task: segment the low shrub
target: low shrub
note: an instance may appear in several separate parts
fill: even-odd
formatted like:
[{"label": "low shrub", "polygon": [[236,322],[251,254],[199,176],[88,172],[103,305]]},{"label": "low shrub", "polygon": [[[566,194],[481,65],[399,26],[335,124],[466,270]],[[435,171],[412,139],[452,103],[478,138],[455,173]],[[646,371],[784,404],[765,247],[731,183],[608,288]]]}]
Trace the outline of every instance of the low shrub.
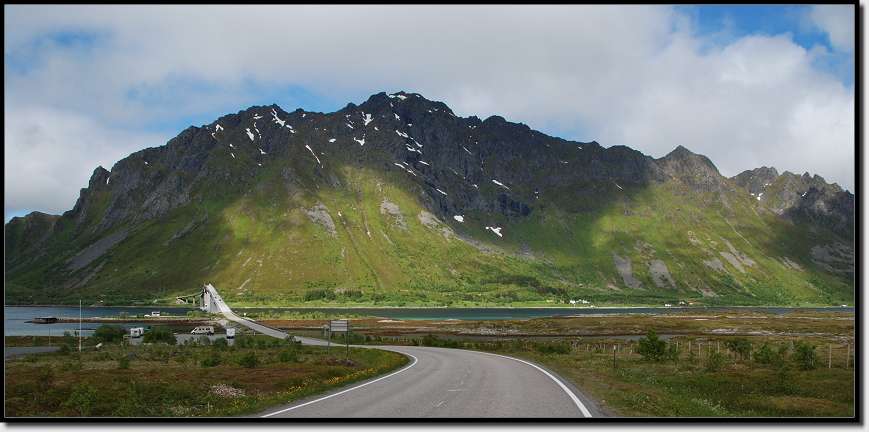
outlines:
[{"label": "low shrub", "polygon": [[94,332],[91,340],[97,343],[110,343],[122,341],[124,336],[127,332],[123,326],[118,324],[101,324]]},{"label": "low shrub", "polygon": [[666,352],[666,341],[659,338],[656,332],[652,330],[647,330],[647,336],[639,338],[636,352],[647,360],[655,362],[662,360],[665,356]]},{"label": "low shrub", "polygon": [[72,348],[68,344],[64,344],[56,351],[58,355],[62,356],[66,356],[68,355],[72,352]]},{"label": "low shrub", "polygon": [[549,354],[568,354],[572,351],[570,345],[562,344],[550,344],[539,342],[535,342],[532,346],[534,350],[542,353]]},{"label": "low shrub", "polygon": [[58,370],[66,372],[67,371],[75,371],[82,370],[83,366],[81,360],[75,361],[67,361],[63,362],[58,366]]},{"label": "low shrub", "polygon": [[725,363],[725,354],[720,352],[714,351],[710,348],[707,348],[706,357],[704,363],[704,370],[708,372],[717,372],[721,370]]},{"label": "low shrub", "polygon": [[90,415],[93,409],[96,398],[96,392],[88,381],[82,381],[74,387],[72,392],[67,400],[61,405],[65,408],[71,408],[78,412],[82,417],[86,417]]},{"label": "low shrub", "polygon": [[221,364],[223,360],[221,356],[218,352],[212,352],[210,355],[200,360],[200,367],[215,367]]},{"label": "low shrub", "polygon": [[173,331],[169,327],[159,326],[154,326],[150,331],[146,332],[143,336],[142,342],[145,343],[164,342],[170,345],[177,345],[177,339]]},{"label": "low shrub", "polygon": [[778,350],[773,349],[769,342],[765,342],[760,348],[753,353],[754,360],[758,363],[778,367],[784,362],[785,355],[788,348],[786,345],[780,346]]},{"label": "low shrub", "polygon": [[299,358],[299,351],[295,349],[288,348],[281,350],[278,354],[278,358],[279,362],[298,362]]},{"label": "low shrub", "polygon": [[726,341],[725,343],[732,353],[736,354],[740,363],[751,356],[752,350],[753,348],[751,343],[745,338],[740,337]]},{"label": "low shrub", "polygon": [[255,352],[249,351],[238,358],[237,364],[246,368],[256,368],[261,363]]},{"label": "low shrub", "polygon": [[816,369],[815,361],[816,357],[815,351],[816,346],[810,343],[801,341],[794,342],[794,352],[791,356],[794,361],[799,365],[802,370],[812,370]]},{"label": "low shrub", "polygon": [[436,347],[451,348],[463,348],[464,344],[458,341],[450,339],[442,339],[437,336],[431,334],[427,334],[429,335],[424,336],[420,342],[422,346]]},{"label": "low shrub", "polygon": [[131,361],[130,357],[125,356],[121,355],[123,356],[118,357],[118,368],[124,370],[129,369]]}]

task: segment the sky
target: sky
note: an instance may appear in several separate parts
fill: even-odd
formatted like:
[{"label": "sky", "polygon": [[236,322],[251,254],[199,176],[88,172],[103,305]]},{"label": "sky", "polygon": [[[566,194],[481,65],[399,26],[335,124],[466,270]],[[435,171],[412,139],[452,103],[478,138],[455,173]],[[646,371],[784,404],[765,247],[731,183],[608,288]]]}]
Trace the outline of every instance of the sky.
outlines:
[{"label": "sky", "polygon": [[603,146],[624,145],[659,159],[680,145],[710,158],[725,177],[765,165],[798,174],[809,172],[853,192],[856,183],[855,84],[855,5],[715,6],[705,5],[403,6],[204,6],[4,5],[4,220],[36,211],[58,215],[72,208],[97,165],[108,169],[132,152],[162,145],[191,125],[201,126],[254,105],[278,105],[286,111],[333,112],[381,92],[409,91],[448,105],[460,117],[497,115],[553,136],[582,142],[597,141]]}]

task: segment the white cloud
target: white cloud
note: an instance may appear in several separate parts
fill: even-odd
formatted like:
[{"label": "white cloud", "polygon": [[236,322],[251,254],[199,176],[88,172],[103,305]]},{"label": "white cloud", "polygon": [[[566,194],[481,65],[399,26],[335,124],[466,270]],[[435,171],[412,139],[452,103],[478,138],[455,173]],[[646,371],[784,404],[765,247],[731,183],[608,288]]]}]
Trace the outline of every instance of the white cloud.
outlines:
[{"label": "white cloud", "polygon": [[845,52],[854,52],[855,30],[855,9],[854,5],[816,5],[811,12],[811,18],[814,24],[823,32],[828,34],[830,42],[834,49]]},{"label": "white cloud", "polygon": [[[789,35],[743,37],[726,44],[692,37],[690,17],[661,6],[69,6],[5,6],[5,72],[7,211],[12,205],[59,213],[71,207],[95,166],[109,166],[136,149],[163,144],[190,124],[197,126],[254,104],[277,103],[289,111],[298,100],[284,89],[299,88],[339,108],[349,102],[359,103],[376,92],[411,91],[447,103],[459,116],[500,116],[569,139],[626,145],[658,158],[680,145],[710,157],[726,176],[764,165],[795,172],[808,170],[853,191],[853,88],[845,88],[837,77],[814,69],[813,61],[826,55],[820,48],[807,51],[792,42]],[[854,33],[841,26],[848,18],[843,9],[816,7],[812,16],[838,49],[846,49]],[[9,191],[10,167],[18,177],[41,184],[39,193]],[[26,145],[47,147],[54,143],[58,157],[37,158]],[[169,126],[178,129],[164,137],[149,131]],[[10,135],[20,148],[9,151]],[[40,119],[43,112],[62,124]]]},{"label": "white cloud", "polygon": [[77,113],[42,108],[21,110],[10,109],[7,105],[5,116],[4,145],[4,202],[6,222],[13,216],[36,210],[51,214],[61,214],[73,207],[81,189],[87,186],[94,169],[100,165],[109,170],[117,161],[135,151],[165,143],[165,138],[160,143],[160,137],[138,132],[133,133],[106,129],[87,116]]},{"label": "white cloud", "polygon": [[738,40],[724,49],[701,55],[695,51],[696,45],[687,40],[672,44],[667,52],[648,64],[645,88],[626,108],[621,117],[622,126],[602,120],[603,126],[597,131],[605,140],[639,149],[655,157],[662,157],[678,144],[708,156],[726,176],[733,176],[744,170],[762,166],[774,166],[781,172],[787,170],[798,173],[810,171],[853,191],[854,181],[854,94],[831,77],[811,69],[811,54],[784,36],[772,37],[750,36]]}]

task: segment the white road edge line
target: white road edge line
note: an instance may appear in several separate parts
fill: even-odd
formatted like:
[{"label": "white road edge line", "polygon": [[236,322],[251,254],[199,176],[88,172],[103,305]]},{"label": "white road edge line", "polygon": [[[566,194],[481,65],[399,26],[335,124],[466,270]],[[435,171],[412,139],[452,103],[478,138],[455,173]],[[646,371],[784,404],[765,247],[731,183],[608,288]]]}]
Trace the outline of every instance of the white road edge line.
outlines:
[{"label": "white road edge line", "polygon": [[523,360],[511,357],[496,354],[481,352],[482,353],[514,360],[524,363],[534,367],[544,373],[559,385],[571,398],[577,406],[582,412],[585,417],[593,417],[586,407],[582,403],[573,392],[572,392],[559,380],[551,374],[546,371],[538,366],[530,362]]},{"label": "white road edge line", "polygon": [[413,358],[413,363],[395,372],[390,374],[358,386],[309,402],[261,416],[263,418],[286,412],[298,408],[324,400],[365,386],[390,377],[409,369],[415,365],[418,361],[416,357],[406,353],[402,353]]}]

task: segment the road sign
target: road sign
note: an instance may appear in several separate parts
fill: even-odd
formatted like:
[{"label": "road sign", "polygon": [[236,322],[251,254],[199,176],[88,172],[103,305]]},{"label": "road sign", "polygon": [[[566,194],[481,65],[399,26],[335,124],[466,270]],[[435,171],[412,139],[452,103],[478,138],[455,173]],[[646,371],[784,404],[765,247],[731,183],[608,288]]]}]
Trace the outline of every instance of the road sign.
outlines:
[{"label": "road sign", "polygon": [[[331,332],[347,332],[345,339],[347,343],[347,360],[349,363],[349,350],[350,330],[349,321],[343,320],[337,321],[330,321],[329,327]],[[327,347],[327,355],[329,355],[328,351],[330,350],[330,347]],[[330,345],[331,334],[328,339]]]},{"label": "road sign", "polygon": [[341,320],[343,321],[330,321],[330,330],[333,332],[345,332],[349,331],[349,321],[345,321]]}]

